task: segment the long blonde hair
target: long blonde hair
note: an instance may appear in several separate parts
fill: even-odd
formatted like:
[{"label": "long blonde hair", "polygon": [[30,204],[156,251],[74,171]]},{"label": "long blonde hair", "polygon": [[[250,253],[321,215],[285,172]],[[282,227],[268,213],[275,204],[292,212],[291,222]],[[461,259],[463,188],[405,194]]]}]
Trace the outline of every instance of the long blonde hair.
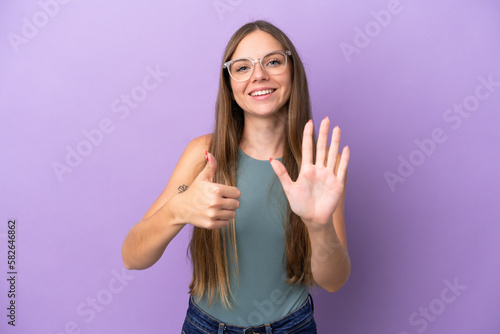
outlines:
[{"label": "long blonde hair", "polygon": [[[229,60],[242,39],[255,30],[267,32],[280,42],[284,49],[292,51],[289,60],[292,72],[292,85],[290,98],[285,107],[286,112],[285,139],[282,161],[293,181],[298,177],[302,156],[301,147],[304,125],[312,118],[307,80],[303,65],[294,46],[288,37],[279,29],[268,22],[260,20],[246,24],[236,31],[227,44],[223,58],[223,63]],[[231,294],[228,261],[228,252],[232,252],[233,265],[237,275],[238,266],[234,218],[228,228],[211,230],[194,227],[189,249],[193,267],[193,274],[189,293],[200,298],[207,294],[210,306],[215,296],[219,296],[225,306],[231,307],[230,298]],[[244,113],[232,96],[229,73],[221,67],[219,87],[216,105],[215,126],[209,150],[217,160],[218,166],[213,182],[232,186],[236,186],[236,166],[239,146],[244,128]],[[300,217],[293,213],[287,204],[285,229],[286,269],[289,284],[306,284],[310,286],[315,284],[311,269],[311,246],[307,230]],[[230,240],[230,247],[227,247],[226,240]]]}]

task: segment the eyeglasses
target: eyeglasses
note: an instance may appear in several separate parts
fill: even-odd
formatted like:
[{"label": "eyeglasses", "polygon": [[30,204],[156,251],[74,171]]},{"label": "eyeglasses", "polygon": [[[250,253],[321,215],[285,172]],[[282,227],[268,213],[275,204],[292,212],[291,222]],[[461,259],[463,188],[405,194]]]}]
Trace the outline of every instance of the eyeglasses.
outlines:
[{"label": "eyeglasses", "polygon": [[287,56],[291,56],[291,51],[288,50],[284,51],[272,51],[263,55],[260,59],[254,60],[250,58],[238,58],[227,62],[223,64],[223,68],[227,68],[230,75],[235,81],[246,81],[250,79],[254,71],[256,62],[260,62],[261,66],[266,73],[270,75],[277,75],[282,73],[285,71],[287,64]]}]

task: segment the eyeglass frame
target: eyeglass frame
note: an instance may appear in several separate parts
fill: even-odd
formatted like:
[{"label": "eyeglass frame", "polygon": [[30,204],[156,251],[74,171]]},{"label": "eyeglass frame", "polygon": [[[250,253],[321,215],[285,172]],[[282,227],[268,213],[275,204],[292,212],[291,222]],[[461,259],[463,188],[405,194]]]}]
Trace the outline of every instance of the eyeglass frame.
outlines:
[{"label": "eyeglass frame", "polygon": [[[283,54],[285,57],[285,66],[284,71],[278,74],[272,74],[274,75],[278,75],[283,73],[286,69],[287,63],[288,65],[288,60],[287,56],[291,57],[291,53],[292,54],[290,50],[275,50],[266,53],[258,59],[254,60],[248,57],[244,57],[238,58],[228,61],[223,64],[223,68],[227,68],[229,74],[233,80],[240,82],[248,81],[252,76],[255,70],[255,63],[258,62],[260,63],[261,67],[264,71],[266,74],[270,75],[262,64],[262,59],[266,57],[267,55],[278,52]],[[238,80],[233,77],[229,68],[232,63],[239,60],[248,60],[253,63],[252,64],[252,71],[248,79],[244,80]]]}]

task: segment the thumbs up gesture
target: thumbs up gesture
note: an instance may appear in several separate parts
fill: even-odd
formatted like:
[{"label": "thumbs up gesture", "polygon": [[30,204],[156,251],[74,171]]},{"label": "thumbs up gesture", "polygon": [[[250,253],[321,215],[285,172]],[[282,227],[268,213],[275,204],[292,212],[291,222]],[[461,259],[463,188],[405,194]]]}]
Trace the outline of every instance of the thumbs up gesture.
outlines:
[{"label": "thumbs up gesture", "polygon": [[240,191],[236,187],[215,183],[213,181],[217,166],[216,160],[211,153],[206,152],[207,162],[206,166],[197,176],[187,191],[179,195],[185,198],[185,215],[187,223],[201,228],[212,229],[224,227],[229,224],[229,220],[235,217],[235,211],[239,206]]}]

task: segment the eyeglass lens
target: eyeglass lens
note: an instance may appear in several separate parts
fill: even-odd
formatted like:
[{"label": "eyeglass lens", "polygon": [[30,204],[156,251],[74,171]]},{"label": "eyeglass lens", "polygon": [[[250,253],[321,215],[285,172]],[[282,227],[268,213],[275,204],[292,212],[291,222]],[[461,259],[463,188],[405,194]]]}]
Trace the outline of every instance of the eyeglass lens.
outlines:
[{"label": "eyeglass lens", "polygon": [[[261,59],[261,63],[265,71],[270,75],[275,75],[283,73],[286,67],[286,58],[284,54],[280,52],[275,52],[266,55]],[[231,75],[235,80],[242,81],[248,80],[251,76],[253,72],[253,68],[254,64],[250,59],[240,59],[235,61],[230,65],[229,70]]]}]

